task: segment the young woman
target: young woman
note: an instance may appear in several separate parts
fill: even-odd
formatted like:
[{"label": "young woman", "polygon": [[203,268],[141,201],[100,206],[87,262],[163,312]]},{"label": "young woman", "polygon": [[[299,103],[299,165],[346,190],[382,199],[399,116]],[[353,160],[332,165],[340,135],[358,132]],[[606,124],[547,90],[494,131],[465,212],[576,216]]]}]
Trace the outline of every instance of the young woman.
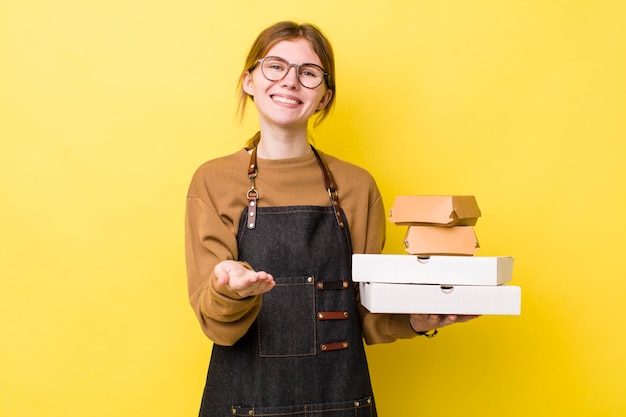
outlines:
[{"label": "young woman", "polygon": [[250,98],[258,110],[260,130],[240,152],[204,163],[193,176],[187,199],[186,239],[189,297],[204,332],[214,343],[200,414],[204,416],[372,416],[376,413],[363,344],[390,342],[465,319],[454,316],[439,316],[371,314],[358,303],[358,288],[351,280],[351,253],[380,253],[384,244],[386,219],[381,196],[373,178],[367,171],[316,150],[309,142],[308,127],[312,119],[322,120],[332,107],[336,95],[333,52],[329,42],[315,25],[280,22],[264,30],[253,44],[240,79],[240,111]]}]

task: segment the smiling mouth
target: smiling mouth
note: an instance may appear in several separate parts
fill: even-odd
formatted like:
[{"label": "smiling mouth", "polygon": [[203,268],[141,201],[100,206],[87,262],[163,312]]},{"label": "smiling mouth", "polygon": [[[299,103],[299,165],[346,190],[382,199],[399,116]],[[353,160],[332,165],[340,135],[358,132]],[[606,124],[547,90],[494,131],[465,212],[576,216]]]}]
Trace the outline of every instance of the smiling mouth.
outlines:
[{"label": "smiling mouth", "polygon": [[300,101],[293,99],[288,98],[279,96],[272,96],[272,100],[282,103],[293,105],[296,105],[300,103]]}]

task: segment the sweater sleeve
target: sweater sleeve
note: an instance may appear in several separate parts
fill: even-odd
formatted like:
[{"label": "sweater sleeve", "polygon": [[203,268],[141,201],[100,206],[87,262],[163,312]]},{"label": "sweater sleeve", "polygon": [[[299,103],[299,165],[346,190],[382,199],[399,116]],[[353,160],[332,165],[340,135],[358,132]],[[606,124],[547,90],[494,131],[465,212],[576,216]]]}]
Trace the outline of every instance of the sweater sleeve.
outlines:
[{"label": "sweater sleeve", "polygon": [[[215,207],[205,200],[190,193],[187,199],[185,222],[185,242],[189,300],[197,316],[203,331],[214,343],[221,345],[232,345],[244,335],[257,316],[261,306],[261,296],[255,296],[242,299],[225,287],[218,284],[213,270],[216,264],[224,260],[237,259],[236,238],[228,226],[221,219]],[[245,262],[244,267],[251,268]]]}]

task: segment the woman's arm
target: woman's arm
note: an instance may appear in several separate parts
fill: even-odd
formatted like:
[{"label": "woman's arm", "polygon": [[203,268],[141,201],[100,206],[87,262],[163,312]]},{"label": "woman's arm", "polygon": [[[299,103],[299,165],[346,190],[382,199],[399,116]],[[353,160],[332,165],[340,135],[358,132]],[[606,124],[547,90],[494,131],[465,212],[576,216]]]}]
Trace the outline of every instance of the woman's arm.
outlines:
[{"label": "woman's arm", "polygon": [[[215,207],[198,197],[189,196],[187,200],[185,234],[185,244],[189,299],[204,332],[214,343],[221,345],[232,345],[243,336],[256,318],[261,306],[261,296],[248,294],[230,286],[228,280],[220,281],[216,275],[215,267],[223,261],[235,261],[237,254],[235,234],[223,223]],[[245,263],[235,262],[245,268],[251,271],[251,267]],[[218,274],[223,274],[223,269],[218,268]]]}]

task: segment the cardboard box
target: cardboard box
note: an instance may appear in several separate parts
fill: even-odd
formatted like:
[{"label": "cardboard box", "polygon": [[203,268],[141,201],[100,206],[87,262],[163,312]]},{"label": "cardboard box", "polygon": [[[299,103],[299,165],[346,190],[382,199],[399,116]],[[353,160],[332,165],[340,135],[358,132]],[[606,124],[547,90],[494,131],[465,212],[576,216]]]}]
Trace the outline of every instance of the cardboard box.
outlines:
[{"label": "cardboard box", "polygon": [[474,226],[481,215],[481,213],[474,196],[397,196],[391,209],[389,220],[399,225],[429,225],[454,226],[459,225]]},{"label": "cardboard box", "polygon": [[500,285],[511,281],[514,258],[505,256],[488,257],[484,256],[439,256],[421,257],[403,254],[353,254],[352,259],[352,273],[354,282],[375,282],[409,284],[486,285]]},{"label": "cardboard box", "polygon": [[507,285],[495,286],[457,286],[445,287],[438,285],[401,284],[379,283],[360,283],[361,304],[371,312],[376,313],[416,314],[457,314],[480,315],[521,315],[521,287]]},{"label": "cardboard box", "polygon": [[473,255],[479,251],[479,243],[474,230],[473,226],[455,226],[451,227],[429,226],[409,226],[404,239],[405,250],[410,254],[417,255]]}]

